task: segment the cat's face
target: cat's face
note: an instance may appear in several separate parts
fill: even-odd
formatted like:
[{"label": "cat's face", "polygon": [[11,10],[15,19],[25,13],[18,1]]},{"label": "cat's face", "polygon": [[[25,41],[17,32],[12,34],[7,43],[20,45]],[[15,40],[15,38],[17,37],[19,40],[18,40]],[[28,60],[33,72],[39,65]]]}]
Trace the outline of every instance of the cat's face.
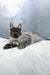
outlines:
[{"label": "cat's face", "polygon": [[18,25],[18,27],[14,27],[11,22],[10,25],[10,36],[13,38],[18,38],[21,34],[21,24]]}]

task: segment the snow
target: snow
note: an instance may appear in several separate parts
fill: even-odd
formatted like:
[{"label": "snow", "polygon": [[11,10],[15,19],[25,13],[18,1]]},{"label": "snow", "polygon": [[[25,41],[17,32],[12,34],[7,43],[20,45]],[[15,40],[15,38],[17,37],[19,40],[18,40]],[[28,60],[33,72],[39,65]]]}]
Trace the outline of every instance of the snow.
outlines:
[{"label": "snow", "polygon": [[19,50],[21,49],[16,48],[5,50],[3,48],[4,45],[10,41],[8,39],[0,38],[0,75],[50,75],[50,41],[45,41],[47,40],[41,41],[32,45],[28,46],[24,49]]}]

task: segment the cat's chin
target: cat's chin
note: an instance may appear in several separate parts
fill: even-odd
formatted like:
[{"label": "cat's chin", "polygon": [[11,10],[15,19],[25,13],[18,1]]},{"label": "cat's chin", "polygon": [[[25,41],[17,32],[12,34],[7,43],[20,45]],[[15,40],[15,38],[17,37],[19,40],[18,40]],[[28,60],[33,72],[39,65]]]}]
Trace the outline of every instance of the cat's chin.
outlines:
[{"label": "cat's chin", "polygon": [[20,36],[13,36],[14,39],[15,37],[15,39],[19,37]]}]

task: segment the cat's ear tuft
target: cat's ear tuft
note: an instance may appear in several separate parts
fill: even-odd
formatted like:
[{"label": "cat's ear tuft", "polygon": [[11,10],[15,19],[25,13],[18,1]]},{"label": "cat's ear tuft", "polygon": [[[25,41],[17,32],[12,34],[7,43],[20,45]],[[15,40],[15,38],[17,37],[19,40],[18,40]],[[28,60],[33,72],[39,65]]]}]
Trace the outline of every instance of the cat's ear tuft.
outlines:
[{"label": "cat's ear tuft", "polygon": [[19,29],[21,29],[21,26],[22,28],[21,22],[18,26]]},{"label": "cat's ear tuft", "polygon": [[12,29],[14,27],[12,23],[10,23],[10,29]]}]

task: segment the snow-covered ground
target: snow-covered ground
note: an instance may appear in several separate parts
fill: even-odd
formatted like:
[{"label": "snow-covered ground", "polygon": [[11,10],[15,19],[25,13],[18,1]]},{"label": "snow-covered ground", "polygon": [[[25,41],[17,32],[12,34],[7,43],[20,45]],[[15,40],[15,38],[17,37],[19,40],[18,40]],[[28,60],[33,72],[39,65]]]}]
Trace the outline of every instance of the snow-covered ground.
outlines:
[{"label": "snow-covered ground", "polygon": [[24,49],[21,50],[17,48],[15,48],[7,50],[3,50],[3,46],[10,40],[8,40],[1,38],[0,39],[0,75],[50,75],[50,41],[45,41],[45,40],[34,44],[29,46]]}]

